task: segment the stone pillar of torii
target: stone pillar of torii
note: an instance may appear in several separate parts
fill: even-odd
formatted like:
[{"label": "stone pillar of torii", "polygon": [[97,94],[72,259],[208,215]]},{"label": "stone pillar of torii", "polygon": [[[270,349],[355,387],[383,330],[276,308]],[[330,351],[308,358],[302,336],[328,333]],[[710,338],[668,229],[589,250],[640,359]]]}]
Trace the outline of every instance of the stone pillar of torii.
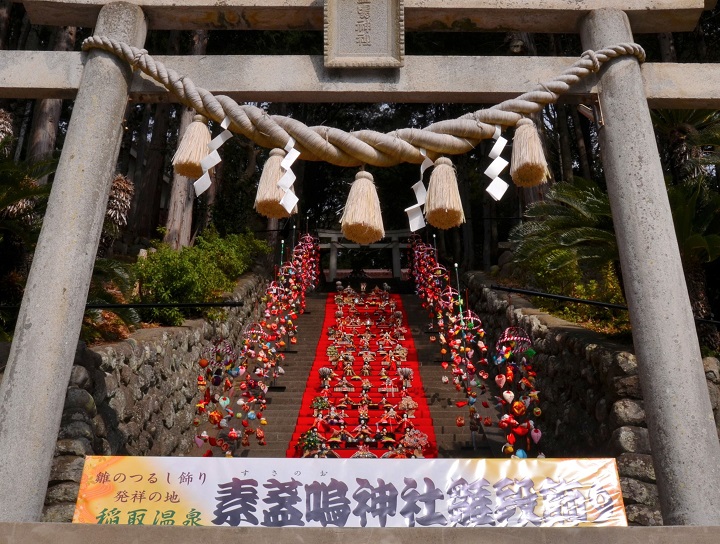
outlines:
[{"label": "stone pillar of torii", "polygon": [[[0,521],[37,521],[41,515],[67,388],[74,359],[112,179],[119,154],[131,69],[119,60],[102,52],[92,52],[88,56],[47,207],[26,287],[3,380],[0,386],[0,443]],[[128,3],[109,3],[101,9],[95,28],[95,34],[111,35],[140,47],[144,44],[147,27],[142,8]]]},{"label": "stone pillar of torii", "polygon": [[[615,224],[642,386],[663,516],[666,524],[720,525],[720,448],[705,380],[699,347],[638,60],[629,56],[610,61],[597,77],[604,122],[598,133]],[[88,55],[22,304],[7,367],[0,389],[0,521],[35,521],[40,519],[58,431],[110,187],[119,150],[123,116],[127,102],[132,70],[107,52],[93,51]],[[599,9],[580,14],[568,8],[568,17],[577,17],[583,45],[595,49],[633,40],[627,14],[617,9]],[[142,48],[147,26],[144,12],[137,4],[118,2],[103,5],[94,32]],[[703,0],[681,2],[683,18],[703,10]],[[47,2],[28,2],[28,9],[40,10]],[[486,7],[487,2],[462,2],[467,12],[475,4]],[[478,73],[478,97],[482,97],[483,75]],[[640,17],[651,20],[652,7]],[[406,0],[407,8],[420,3]],[[449,9],[438,3],[437,12]],[[352,92],[344,98],[352,102]]]}]

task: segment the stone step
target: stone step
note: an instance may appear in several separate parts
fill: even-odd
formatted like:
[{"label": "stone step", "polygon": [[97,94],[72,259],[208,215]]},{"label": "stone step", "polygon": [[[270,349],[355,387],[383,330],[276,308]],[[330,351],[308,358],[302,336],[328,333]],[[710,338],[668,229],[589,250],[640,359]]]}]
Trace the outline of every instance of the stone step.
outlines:
[{"label": "stone step", "polygon": [[[419,374],[423,384],[422,390],[416,388],[415,395],[423,395],[427,400],[435,431],[439,456],[455,458],[490,457],[499,454],[499,449],[504,441],[504,435],[498,428],[482,429],[476,433],[474,447],[468,426],[456,427],[456,417],[461,415],[467,418],[467,407],[459,408],[454,403],[467,400],[462,393],[455,390],[452,384],[442,384],[442,376],[452,377],[440,364],[439,346],[429,342],[429,334],[425,333],[427,322],[426,311],[419,309],[419,302],[415,297],[405,296],[403,302],[420,362]],[[295,430],[308,379],[314,362],[319,340],[324,332],[322,328],[326,295],[314,294],[307,298],[309,314],[300,316],[298,323],[300,341],[290,348],[282,365],[286,373],[275,382],[278,387],[267,394],[268,403],[264,414],[269,424],[264,428],[268,444],[264,447],[256,444],[256,439],[251,437],[251,447],[238,449],[237,455],[251,457],[285,457],[288,446]],[[485,399],[492,404],[490,396],[479,397],[476,407],[480,413],[480,402]],[[494,411],[493,407],[483,410],[489,413]],[[350,417],[351,425],[356,419]],[[242,428],[238,423],[235,428]]]}]

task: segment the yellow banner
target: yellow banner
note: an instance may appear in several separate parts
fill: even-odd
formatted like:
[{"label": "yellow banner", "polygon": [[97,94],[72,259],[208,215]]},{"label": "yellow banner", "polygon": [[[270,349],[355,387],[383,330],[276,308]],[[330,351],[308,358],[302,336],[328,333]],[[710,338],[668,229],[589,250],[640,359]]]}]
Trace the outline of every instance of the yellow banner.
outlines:
[{"label": "yellow banner", "polygon": [[614,459],[305,459],[254,459],[142,457],[111,457],[87,456],[73,522],[103,524],[260,526],[269,527],[368,527],[587,526],[627,526],[617,471]]}]

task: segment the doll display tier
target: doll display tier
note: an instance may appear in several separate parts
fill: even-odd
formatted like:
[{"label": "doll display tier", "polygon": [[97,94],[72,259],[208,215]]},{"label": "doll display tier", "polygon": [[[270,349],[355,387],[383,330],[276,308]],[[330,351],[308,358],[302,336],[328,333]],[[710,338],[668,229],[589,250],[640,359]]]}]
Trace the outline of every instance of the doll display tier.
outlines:
[{"label": "doll display tier", "polygon": [[435,457],[437,453],[434,431],[418,368],[419,362],[400,297],[377,289],[368,294],[347,290],[328,295],[323,330],[303,398],[295,430],[287,451],[287,457]]}]

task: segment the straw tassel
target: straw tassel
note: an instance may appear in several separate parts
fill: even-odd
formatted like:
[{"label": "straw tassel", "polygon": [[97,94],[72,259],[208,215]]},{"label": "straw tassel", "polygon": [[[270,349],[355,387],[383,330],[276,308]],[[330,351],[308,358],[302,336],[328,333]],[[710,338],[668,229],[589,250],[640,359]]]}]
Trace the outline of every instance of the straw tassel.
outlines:
[{"label": "straw tassel", "polygon": [[172,160],[175,173],[189,178],[196,179],[204,174],[199,162],[209,153],[208,146],[211,140],[211,135],[207,123],[207,118],[201,115],[195,115],[193,120],[187,128]]},{"label": "straw tassel", "polygon": [[361,171],[356,174],[355,180],[352,184],[341,220],[341,227],[344,237],[359,244],[369,244],[380,240],[385,236],[379,200],[372,176],[369,172]]},{"label": "straw tassel", "polygon": [[521,187],[534,187],[546,182],[549,175],[547,162],[544,155],[542,143],[535,124],[529,119],[521,119],[518,123],[513,142],[510,174],[515,184]]},{"label": "straw tassel", "polygon": [[451,160],[445,157],[439,157],[436,161],[429,182],[425,206],[426,221],[439,229],[447,229],[455,227],[465,222],[465,218],[456,178],[456,172]]},{"label": "straw tassel", "polygon": [[264,166],[259,183],[254,206],[257,212],[266,217],[271,218],[288,218],[290,215],[280,203],[285,193],[283,189],[278,186],[278,182],[284,173],[280,164],[287,153],[282,149],[276,148],[271,150],[270,155]]}]

